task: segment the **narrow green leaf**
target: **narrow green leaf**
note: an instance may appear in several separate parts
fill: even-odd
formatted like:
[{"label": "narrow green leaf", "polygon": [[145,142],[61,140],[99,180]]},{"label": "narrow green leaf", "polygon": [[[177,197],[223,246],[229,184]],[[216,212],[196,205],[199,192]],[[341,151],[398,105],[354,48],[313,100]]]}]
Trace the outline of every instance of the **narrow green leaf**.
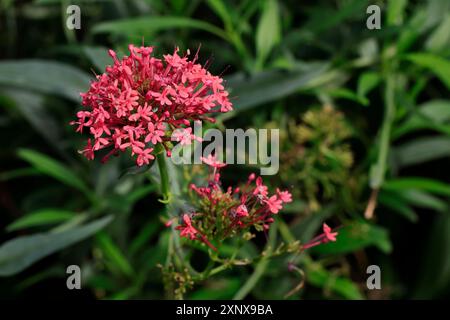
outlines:
[{"label": "narrow green leaf", "polygon": [[94,65],[98,71],[103,72],[105,71],[105,67],[113,64],[113,60],[111,58],[108,54],[108,49],[103,47],[89,47],[87,46],[82,48],[85,54]]},{"label": "narrow green leaf", "polygon": [[42,174],[39,171],[34,168],[29,167],[27,168],[23,168],[6,171],[0,173],[0,179],[1,181],[5,181],[15,179],[20,177],[29,176],[38,176]]},{"label": "narrow green leaf", "polygon": [[148,34],[163,30],[167,30],[179,28],[180,29],[190,28],[203,30],[211,33],[228,41],[228,35],[221,29],[213,25],[203,21],[188,18],[167,16],[161,16],[159,17],[147,17],[128,19],[118,20],[100,23],[94,26],[92,30],[95,33],[107,32],[117,34],[127,34],[133,36],[140,36],[143,34]]},{"label": "narrow green leaf", "polygon": [[80,179],[78,175],[70,170],[69,168],[55,160],[39,152],[28,149],[20,149],[18,152],[19,157],[28,162],[35,168],[41,172],[58,180],[63,183],[67,185],[75,188],[85,193],[85,194],[89,194],[89,190],[84,181]]},{"label": "narrow green leaf", "polygon": [[390,180],[385,182],[383,189],[390,190],[402,190],[415,189],[427,191],[436,194],[450,197],[450,185],[436,180],[426,178],[416,177],[409,177],[407,178],[399,178]]},{"label": "narrow green leaf", "polygon": [[413,291],[412,299],[433,299],[438,297],[448,291],[448,285],[450,282],[450,257],[449,253],[450,243],[450,215],[446,212],[438,215],[433,222],[428,234],[424,241],[423,245],[419,246],[424,249],[419,253],[420,261],[419,272],[416,277],[416,285]]},{"label": "narrow green leaf", "polygon": [[76,213],[59,209],[42,209],[28,214],[18,219],[11,224],[7,226],[6,230],[10,232],[17,230],[26,228],[39,226],[59,223],[69,220],[74,217]]},{"label": "narrow green leaf", "polygon": [[351,90],[344,88],[338,88],[333,90],[328,94],[332,97],[345,99],[356,102],[364,106],[368,106],[370,101],[366,98],[357,94]]},{"label": "narrow green leaf", "polygon": [[209,7],[220,17],[226,27],[232,26],[232,18],[230,12],[230,11],[226,6],[224,2],[220,0],[208,0],[206,1]]},{"label": "narrow green leaf", "polygon": [[408,2],[408,0],[389,0],[388,2],[387,19],[387,24],[390,25],[401,25],[403,22],[405,10],[407,6]]},{"label": "narrow green leaf", "polygon": [[412,165],[416,165],[428,161],[430,161],[445,157],[450,157],[450,137],[440,136],[433,136],[429,137],[421,137],[398,146],[392,149],[393,156],[397,164],[400,168]]},{"label": "narrow green leaf", "polygon": [[449,47],[450,41],[450,33],[447,31],[450,30],[450,14],[448,14],[441,22],[439,26],[431,33],[427,40],[425,45],[427,49],[434,52],[438,52],[445,49]]},{"label": "narrow green leaf", "polygon": [[131,255],[133,255],[137,253],[156,233],[157,231],[161,229],[162,224],[158,221],[154,219],[153,220],[146,224],[140,231],[136,237],[135,236],[129,247],[129,251]]},{"label": "narrow green leaf", "polygon": [[61,130],[62,126],[57,121],[52,113],[45,109],[44,96],[33,92],[14,88],[8,88],[3,92],[15,102],[15,107],[21,114],[24,119],[29,122],[31,126],[35,129],[35,132],[42,136],[45,140],[61,154],[64,155],[64,141]]},{"label": "narrow green leaf", "polygon": [[258,58],[258,61],[263,62],[276,44],[280,41],[281,37],[281,29],[279,15],[279,10],[277,0],[265,0],[262,9],[262,14],[257,27],[256,34],[256,46]]},{"label": "narrow green leaf", "polygon": [[25,269],[37,261],[49,255],[87,238],[103,228],[112,220],[112,216],[107,216],[82,226],[78,226],[62,232],[54,233],[50,232],[18,237],[4,243],[0,248],[0,276],[10,276],[18,273]]},{"label": "narrow green leaf", "polygon": [[107,259],[125,275],[128,276],[132,276],[134,272],[133,268],[129,263],[127,259],[122,252],[113,241],[109,235],[101,231],[96,237],[98,243],[100,247]]},{"label": "narrow green leaf", "polygon": [[381,81],[380,75],[374,72],[365,72],[359,77],[358,81],[357,92],[358,96],[362,97],[363,98],[367,98],[367,94],[375,88],[377,87],[377,86]]},{"label": "narrow green leaf", "polygon": [[418,130],[433,130],[450,135],[450,125],[446,125],[450,120],[450,100],[431,100],[417,107],[417,110],[400,125],[394,128],[394,137],[397,138],[405,134]]},{"label": "narrow green leaf", "polygon": [[420,66],[428,69],[434,73],[450,90],[450,61],[439,56],[429,53],[415,53],[413,54],[407,54],[406,59]]},{"label": "narrow green leaf", "polygon": [[231,90],[231,96],[235,97],[234,104],[235,112],[246,110],[264,103],[268,103],[294,93],[295,92],[302,89],[305,90],[313,87],[326,77],[326,73],[329,69],[328,63],[311,63],[305,69],[291,72],[273,71],[268,71],[260,73],[255,76],[248,78],[242,75],[235,76],[234,78],[229,80],[228,85]]},{"label": "narrow green leaf", "polygon": [[389,208],[394,212],[398,213],[406,218],[412,222],[417,222],[418,218],[417,214],[416,214],[412,208],[408,206],[408,203],[394,192],[383,191],[379,193],[378,200],[381,204]]},{"label": "narrow green leaf", "polygon": [[321,264],[311,262],[306,264],[306,281],[317,287],[332,291],[347,299],[359,300],[364,299],[362,295],[356,284],[351,281],[351,280],[344,277],[335,275],[330,272],[324,268]]},{"label": "narrow green leaf", "polygon": [[91,77],[82,71],[71,66],[60,62],[34,59],[30,60],[5,60],[0,62],[0,85],[24,88],[38,91],[44,93],[48,93],[73,100],[78,103],[80,102],[80,93],[86,90],[90,84]]},{"label": "narrow green leaf", "polygon": [[408,202],[412,205],[423,208],[434,210],[440,212],[444,212],[448,211],[449,207],[446,202],[437,197],[436,197],[429,193],[422,191],[412,189],[414,190],[402,190],[396,192],[398,196]]},{"label": "narrow green leaf", "polygon": [[194,300],[213,300],[220,299],[224,300],[228,299],[228,300],[232,299],[233,295],[239,288],[241,284],[241,280],[237,278],[233,278],[229,279],[223,278],[224,279],[219,279],[215,282],[214,286],[209,287],[200,288],[194,292],[190,295],[189,299]]}]

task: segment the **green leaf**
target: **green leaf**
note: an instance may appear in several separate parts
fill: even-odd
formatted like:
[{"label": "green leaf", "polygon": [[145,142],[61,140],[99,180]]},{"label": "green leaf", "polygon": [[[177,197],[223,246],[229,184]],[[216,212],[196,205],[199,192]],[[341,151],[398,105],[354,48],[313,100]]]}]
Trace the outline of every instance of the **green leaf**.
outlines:
[{"label": "green leaf", "polygon": [[395,212],[400,214],[412,222],[417,222],[418,218],[417,214],[408,205],[406,200],[398,196],[398,194],[394,192],[381,191],[378,197],[378,201],[385,206],[389,208]]},{"label": "green leaf", "polygon": [[48,142],[50,146],[54,147],[60,154],[64,155],[64,141],[62,137],[62,127],[55,118],[53,114],[46,109],[44,103],[44,96],[33,92],[12,88],[8,88],[3,92],[14,101],[14,106],[21,114],[24,119],[29,122],[36,132],[44,138]]},{"label": "green leaf", "polygon": [[363,299],[363,297],[357,285],[350,280],[344,277],[338,276],[333,274],[327,270],[319,263],[309,262],[305,264],[306,270],[306,281],[311,284],[318,287],[335,292],[345,298],[348,299],[358,300]]},{"label": "green leaf", "polygon": [[155,219],[152,219],[152,221],[148,222],[140,231],[136,237],[135,236],[129,247],[129,251],[131,255],[133,255],[137,253],[141,248],[145,246],[151,238],[155,235],[157,231],[161,229],[161,223]]},{"label": "green leaf", "polygon": [[328,94],[332,97],[337,98],[341,98],[356,102],[364,106],[368,106],[369,104],[369,100],[365,97],[361,96],[350,90],[345,88],[338,88],[333,90]]},{"label": "green leaf", "polygon": [[82,226],[75,227],[66,231],[55,233],[41,233],[28,236],[23,236],[15,238],[3,244],[0,248],[0,276],[10,276],[18,273],[25,269],[37,261],[49,255],[87,238],[106,226],[112,220],[112,216],[107,216]]},{"label": "green leaf", "polygon": [[310,89],[326,77],[325,73],[330,69],[328,63],[311,63],[305,69],[293,72],[273,71],[262,72],[252,77],[248,78],[240,74],[229,80],[228,85],[231,90],[231,96],[235,97],[234,104],[234,112],[239,112],[263,104],[269,103],[273,101],[289,95],[299,90]]},{"label": "green leaf", "polygon": [[113,241],[109,235],[104,232],[100,232],[96,237],[99,246],[107,259],[117,268],[125,275],[130,277],[133,275],[134,271],[132,267],[129,263],[127,259],[122,252]]},{"label": "green leaf", "polygon": [[279,17],[279,11],[278,4],[276,0],[266,0],[262,8],[262,14],[257,27],[256,32],[256,39],[257,59],[261,65],[275,45],[280,42],[281,36],[281,29]]},{"label": "green leaf", "polygon": [[421,130],[425,129],[438,131],[450,135],[450,126],[445,124],[450,121],[450,100],[431,100],[417,107],[417,111],[415,112],[409,117],[399,126],[394,129],[393,136],[397,138],[403,135],[417,130]]},{"label": "green leaf", "polygon": [[421,137],[393,148],[392,153],[397,165],[401,168],[406,166],[415,165],[425,162],[441,158],[450,156],[450,137],[440,136],[433,136],[431,137]]},{"label": "green leaf", "polygon": [[38,91],[42,93],[47,93],[70,99],[78,103],[80,102],[80,93],[87,89],[92,78],[82,71],[69,65],[60,62],[34,59],[28,60],[8,60],[0,62],[0,85],[24,88]]},{"label": "green leaf", "polygon": [[69,220],[74,217],[76,213],[59,209],[42,209],[28,214],[18,219],[11,224],[6,228],[9,232],[21,229],[32,227],[58,223],[63,222]]},{"label": "green leaf", "polygon": [[441,292],[445,294],[446,290],[448,291],[448,286],[450,283],[450,257],[449,253],[450,243],[450,215],[446,212],[438,215],[434,221],[428,233],[428,237],[425,237],[424,243],[420,246],[422,249],[419,255],[422,258],[419,267],[419,272],[416,277],[416,285],[413,291],[412,299],[430,299],[437,298]]},{"label": "green leaf", "polygon": [[103,47],[89,47],[87,46],[82,48],[85,54],[88,58],[94,65],[98,71],[103,72],[105,71],[105,67],[113,64],[111,57],[108,54],[108,49]]},{"label": "green leaf", "polygon": [[405,10],[407,6],[408,2],[408,0],[389,0],[388,2],[387,19],[387,24],[390,25],[401,25],[403,22]]},{"label": "green leaf", "polygon": [[16,169],[8,171],[4,171],[0,173],[0,179],[1,181],[5,181],[14,179],[26,176],[38,176],[42,174],[39,171],[34,168],[19,168],[21,169]]},{"label": "green leaf", "polygon": [[388,181],[387,180],[383,186],[383,189],[390,190],[401,190],[416,189],[430,192],[439,195],[450,197],[450,185],[436,180],[426,178],[416,177],[409,177],[407,178],[402,178],[392,179]]},{"label": "green leaf", "polygon": [[407,54],[406,59],[420,66],[428,69],[434,73],[450,90],[450,61],[439,56],[429,53],[415,53],[413,54]]},{"label": "green leaf", "polygon": [[303,219],[299,219],[298,222],[291,227],[292,232],[296,239],[298,239],[303,243],[305,243],[313,238],[318,229],[321,229],[322,223],[334,213],[336,208],[333,206],[326,206],[313,214],[307,216]]},{"label": "green leaf", "polygon": [[434,196],[429,193],[422,191],[412,189],[414,190],[404,190],[396,191],[396,196],[403,199],[412,205],[423,208],[434,210],[440,212],[444,212],[448,211],[448,207],[447,203],[439,198]]},{"label": "green leaf", "polygon": [[223,22],[225,26],[230,27],[232,26],[232,17],[230,13],[230,9],[226,6],[224,2],[220,0],[208,0],[206,1],[209,7],[220,17]]},{"label": "green leaf", "polygon": [[148,185],[141,186],[137,188],[131,192],[126,196],[126,200],[128,203],[133,204],[143,198],[147,195],[153,192],[157,191],[157,186],[153,184],[146,184]]},{"label": "green leaf", "polygon": [[365,13],[366,9],[370,2],[366,0],[352,0],[350,1],[342,2],[337,11],[336,8],[330,1],[327,5],[323,5],[312,7],[308,12],[308,21],[303,27],[304,29],[314,33],[319,33],[333,29],[344,23],[344,21],[349,20],[352,18],[356,19],[360,19],[363,13]]},{"label": "green leaf", "polygon": [[392,248],[387,230],[379,226],[373,225],[362,221],[360,222],[355,222],[340,229],[338,231],[337,241],[320,245],[311,249],[311,251],[325,255],[330,254],[344,254],[352,252],[371,246],[375,246],[385,253],[391,252]]},{"label": "green leaf", "polygon": [[444,123],[450,121],[450,100],[432,100],[423,104],[418,107],[418,112],[425,117],[437,123]]},{"label": "green leaf", "polygon": [[377,87],[381,80],[381,78],[378,73],[372,72],[365,72],[360,76],[358,80],[357,93],[359,97],[367,99],[367,94],[371,91]]},{"label": "green leaf", "polygon": [[189,297],[189,299],[194,300],[217,300],[215,299],[222,300],[231,300],[234,294],[239,288],[242,283],[241,279],[235,278],[228,279],[222,278],[214,281],[210,286],[206,285],[206,287],[201,288],[192,293]]},{"label": "green leaf", "polygon": [[117,20],[99,23],[93,27],[92,32],[97,33],[106,32],[116,34],[125,34],[133,36],[140,36],[143,34],[149,34],[163,30],[167,30],[179,28],[180,29],[190,28],[203,30],[211,33],[228,41],[228,35],[221,29],[213,25],[203,21],[188,18],[168,16],[161,16],[159,17],[147,17]]},{"label": "green leaf", "polygon": [[78,175],[70,170],[69,168],[55,160],[41,153],[28,149],[20,149],[18,152],[19,157],[28,162],[35,168],[44,174],[52,177],[67,185],[75,188],[83,192],[87,195],[91,195],[90,194],[89,190],[84,181],[80,179]]},{"label": "green leaf", "polygon": [[445,49],[449,46],[450,42],[450,33],[447,31],[450,30],[450,14],[448,14],[441,22],[439,26],[434,30],[428,38],[425,45],[427,49],[434,52],[438,52]]}]

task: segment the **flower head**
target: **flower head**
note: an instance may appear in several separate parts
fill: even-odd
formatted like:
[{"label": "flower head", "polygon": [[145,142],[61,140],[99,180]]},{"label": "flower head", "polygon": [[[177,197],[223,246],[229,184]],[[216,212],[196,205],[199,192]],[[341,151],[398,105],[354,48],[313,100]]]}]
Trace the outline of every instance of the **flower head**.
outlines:
[{"label": "flower head", "polygon": [[[269,195],[268,187],[264,185],[261,177],[251,174],[246,184],[236,187],[230,186],[224,189],[222,185],[220,169],[225,165],[217,161],[215,157],[211,155],[201,160],[210,166],[212,172],[209,176],[208,183],[204,186],[190,185],[192,205],[195,206],[196,214],[192,216],[190,223],[201,236],[195,239],[201,241],[208,245],[207,239],[213,239],[220,242],[230,237],[241,233],[243,234],[253,229],[257,231],[267,231],[274,221],[274,214],[277,214],[283,208],[283,204],[292,200],[289,192],[277,189],[276,193]],[[182,229],[186,228],[188,224],[185,223]]]},{"label": "flower head", "polygon": [[[93,138],[82,152],[88,159],[93,160],[96,151],[111,147],[111,155],[130,149],[139,166],[149,163],[153,158],[154,145],[161,144],[170,155],[170,137],[173,130],[180,128],[190,129],[190,122],[198,120],[214,121],[207,114],[230,111],[232,106],[228,99],[228,93],[224,88],[222,78],[213,75],[198,63],[196,63],[197,55],[190,61],[187,55],[180,57],[177,48],[172,55],[168,54],[159,59],[152,56],[153,47],[137,47],[129,45],[130,55],[119,59],[114,51],[108,50],[114,62],[112,66],[108,66],[103,74],[96,76],[88,91],[81,94],[83,104],[87,109],[76,113],[77,120],[70,123],[76,126],[76,131],[81,133],[85,127]],[[180,135],[178,141],[183,144],[188,144],[195,138],[189,130],[189,134]]]}]

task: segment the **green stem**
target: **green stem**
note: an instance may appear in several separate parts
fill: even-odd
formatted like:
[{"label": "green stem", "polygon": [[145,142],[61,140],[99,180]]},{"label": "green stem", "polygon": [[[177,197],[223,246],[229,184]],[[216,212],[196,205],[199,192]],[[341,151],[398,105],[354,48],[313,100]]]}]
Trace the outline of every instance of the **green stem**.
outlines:
[{"label": "green stem", "polygon": [[[171,230],[171,236],[168,249],[168,253],[166,261],[166,265],[170,264],[172,260],[180,266],[189,270],[193,275],[198,273],[190,266],[189,262],[185,261],[185,258],[181,248],[180,239],[174,227],[172,225]],[[161,191],[163,199],[159,201],[169,206],[172,198],[170,190],[170,184],[168,170],[164,151],[157,153],[156,158],[160,174],[160,179]],[[176,262],[178,257],[178,263]]]},{"label": "green stem", "polygon": [[161,202],[168,204],[170,201],[171,196],[170,189],[169,176],[166,162],[164,152],[161,152],[157,154],[156,159],[157,157],[157,162],[160,174],[161,190],[161,192],[163,196],[163,200]]},{"label": "green stem", "polygon": [[261,260],[258,263],[253,273],[235,295],[232,300],[242,300],[251,292],[254,287],[258,282],[265,272],[268,265],[271,254],[276,243],[277,229],[276,222],[271,227],[269,233],[269,239],[265,249],[265,254]]},{"label": "green stem", "polygon": [[370,185],[372,189],[379,189],[382,185],[384,181],[387,164],[391,134],[392,125],[395,115],[395,102],[394,98],[395,90],[395,79],[393,74],[389,74],[386,81],[385,98],[386,107],[384,117],[380,134],[380,139],[378,156],[376,164],[372,168]]}]

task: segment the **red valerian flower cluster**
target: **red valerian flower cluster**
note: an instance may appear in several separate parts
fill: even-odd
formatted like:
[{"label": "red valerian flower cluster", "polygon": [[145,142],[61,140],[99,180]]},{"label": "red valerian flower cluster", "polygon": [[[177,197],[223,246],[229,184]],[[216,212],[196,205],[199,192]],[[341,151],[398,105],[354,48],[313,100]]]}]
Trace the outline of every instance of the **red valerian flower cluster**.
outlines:
[{"label": "red valerian flower cluster", "polygon": [[[172,55],[168,54],[159,59],[152,56],[153,47],[137,47],[129,45],[130,55],[119,60],[113,50],[108,51],[114,62],[113,66],[106,67],[106,72],[97,76],[87,92],[82,94],[82,104],[89,109],[77,112],[77,120],[70,123],[77,126],[76,132],[82,132],[86,126],[93,138],[88,140],[86,148],[81,151],[88,159],[92,160],[96,151],[106,148],[112,149],[102,160],[106,161],[110,155],[116,154],[127,149],[135,156],[137,165],[141,166],[150,162],[154,158],[153,149],[159,142],[170,156],[170,135],[176,128],[190,128],[190,121],[197,120],[215,121],[207,114],[232,111],[232,105],[228,98],[228,93],[224,88],[222,78],[212,75],[197,62],[197,53],[192,60],[188,60],[188,54],[182,57],[178,55],[178,48]],[[175,140],[187,144],[197,137],[188,132]]]},{"label": "red valerian flower cluster", "polygon": [[270,224],[274,222],[274,217],[282,208],[284,204],[292,201],[291,194],[287,191],[276,190],[275,194],[269,195],[268,187],[264,185],[261,177],[251,174],[248,179],[246,184],[238,188],[229,187],[225,190],[222,188],[219,169],[226,166],[211,155],[206,158],[202,158],[202,161],[212,167],[213,171],[209,178],[207,186],[198,186],[191,184],[190,188],[193,192],[193,202],[196,212],[184,213],[180,224],[175,228],[180,231],[180,236],[203,242],[215,250],[208,239],[220,242],[243,231],[249,231],[252,227],[258,231],[269,230]]}]

